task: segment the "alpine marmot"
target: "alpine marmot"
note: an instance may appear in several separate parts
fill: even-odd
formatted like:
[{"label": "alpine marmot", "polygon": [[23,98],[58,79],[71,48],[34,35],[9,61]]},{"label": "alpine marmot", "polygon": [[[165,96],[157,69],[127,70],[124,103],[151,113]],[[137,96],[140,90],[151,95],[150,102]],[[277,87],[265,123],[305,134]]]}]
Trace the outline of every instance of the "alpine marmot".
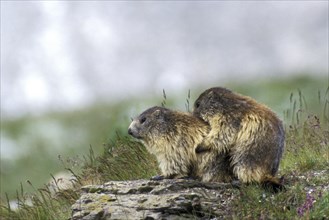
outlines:
[{"label": "alpine marmot", "polygon": [[202,141],[208,133],[210,129],[207,123],[191,114],[172,110],[162,107],[153,107],[146,110],[133,120],[128,129],[128,133],[135,138],[139,139],[146,147],[148,151],[156,156],[159,166],[164,178],[175,178],[190,177],[195,178],[197,174],[197,159],[195,151],[196,148]]},{"label": "alpine marmot", "polygon": [[[227,165],[237,179],[244,183],[257,182],[273,188],[275,190],[283,188],[278,178],[275,178],[283,152],[285,135],[282,123],[273,111],[264,105],[257,102],[249,97],[238,94],[224,88],[218,87],[207,89],[202,93],[194,103],[193,111],[193,115],[202,119],[210,125],[211,129],[209,133],[202,142],[196,149],[196,153],[211,152],[214,158],[223,153],[227,155]],[[219,181],[216,177],[216,173],[223,173],[216,168],[216,163],[213,162],[203,167],[203,181]],[[223,161],[219,160],[220,166],[221,168]]]}]

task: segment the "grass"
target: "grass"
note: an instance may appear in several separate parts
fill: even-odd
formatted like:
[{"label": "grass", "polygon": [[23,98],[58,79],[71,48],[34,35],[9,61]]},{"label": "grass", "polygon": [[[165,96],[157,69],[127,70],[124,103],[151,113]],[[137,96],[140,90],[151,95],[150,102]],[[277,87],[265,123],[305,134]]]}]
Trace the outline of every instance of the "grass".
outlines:
[{"label": "grass", "polygon": [[44,187],[36,190],[30,182],[31,187],[34,188],[34,192],[31,194],[25,193],[23,187],[21,187],[20,192],[17,192],[17,200],[19,207],[19,211],[11,210],[8,197],[6,203],[1,201],[0,213],[1,219],[51,219],[55,220],[60,219],[68,219],[72,210],[70,208],[72,203],[78,198],[78,191],[74,190],[60,191],[54,195],[48,187]]},{"label": "grass", "polygon": [[318,115],[302,107],[307,106],[306,102],[302,97],[300,90],[299,93],[299,108],[296,108],[296,101],[291,98],[292,108],[292,113],[287,113],[286,119],[287,121],[290,114],[290,125],[286,127],[286,151],[283,158],[289,158],[281,162],[281,168],[285,170],[295,170],[306,171],[312,169],[325,169],[329,167],[329,133],[328,129],[329,123],[329,90],[328,88],[322,101],[319,95],[319,107],[324,111]]},{"label": "grass", "polygon": [[96,184],[103,183],[110,180],[131,180],[145,178],[149,178],[155,175],[159,172],[157,169],[157,163],[155,157],[149,154],[145,148],[141,143],[135,141],[128,137],[118,135],[115,141],[104,145],[104,152],[100,157],[95,158],[92,150],[89,157],[89,162],[85,165],[82,172],[83,180],[83,184]]},{"label": "grass", "polygon": [[[103,153],[103,144],[116,139],[116,131],[124,133],[130,120],[129,114],[126,109],[127,103],[124,102],[113,106],[111,105],[95,105],[88,109],[64,113],[53,113],[42,116],[28,116],[21,119],[13,120],[1,121],[1,139],[15,140],[14,145],[10,147],[19,150],[17,159],[13,160],[1,157],[1,197],[4,197],[4,192],[7,192],[10,198],[14,198],[16,194],[14,190],[20,187],[20,182],[27,186],[26,181],[30,180],[35,186],[40,187],[51,179],[51,175],[63,170],[68,162],[75,164],[74,171],[78,172],[83,165],[84,160],[81,157],[88,154],[91,145],[96,155]],[[28,192],[32,192],[33,188],[25,187]],[[2,149],[2,156],[4,154]]]},{"label": "grass", "polygon": [[[34,162],[45,165],[51,157],[58,168],[44,166],[44,176],[65,169],[70,171],[76,178],[74,185],[76,190],[59,190],[54,194],[49,187],[41,183],[36,184],[31,175],[27,174],[28,180],[20,181],[14,178],[7,182],[2,179],[9,177],[2,167],[1,180],[3,190],[3,183],[13,185],[17,189],[15,193],[1,195],[0,206],[0,213],[1,219],[69,219],[71,214],[71,206],[79,196],[79,189],[82,185],[93,184],[99,184],[112,180],[128,180],[144,178],[148,178],[155,175],[159,172],[154,157],[147,152],[143,145],[126,136],[126,130],[131,112],[124,111],[127,105],[139,105],[135,103],[125,103],[119,106],[96,106],[92,109],[85,111],[74,112],[64,115],[56,113],[38,118],[27,118],[5,124],[7,133],[13,138],[20,139],[22,134],[28,129],[30,120],[36,121],[60,119],[68,127],[81,135],[74,136],[74,132],[70,133],[73,142],[68,145],[78,144],[82,146],[79,156],[74,155],[74,147],[66,156],[45,150],[42,146],[46,145],[53,140],[40,139],[32,143],[36,146],[31,152],[40,151],[41,155]],[[284,176],[287,190],[281,193],[275,194],[268,193],[256,185],[245,186],[237,192],[232,209],[232,217],[238,219],[329,219],[329,169],[329,91],[321,84],[312,83],[320,86],[310,94],[310,87],[304,85],[302,90],[297,89],[291,94],[292,81],[290,87],[284,83],[272,82],[265,85],[255,85],[259,90],[266,91],[268,97],[273,97],[273,103],[263,101],[263,97],[255,90],[248,91],[247,86],[236,85],[238,91],[252,96],[270,106],[275,106],[276,111],[282,108],[279,96],[286,93],[285,104],[289,108],[281,112],[286,128],[286,145],[284,155],[280,167],[280,175]],[[191,109],[191,99],[196,100],[191,91],[185,103],[177,105],[164,93],[165,99],[158,105],[177,106],[182,110]],[[13,198],[17,198],[20,209],[18,212],[11,209],[8,203]],[[21,167],[29,163],[29,155],[20,159]],[[297,79],[298,84],[302,85],[307,79]],[[14,171],[21,175],[25,172],[21,168]],[[282,92],[278,95],[274,95],[278,87]],[[144,106],[140,106],[133,114],[137,114]],[[87,134],[91,135],[85,139],[81,137]],[[304,86],[308,93],[304,97]],[[63,140],[70,138],[59,136]],[[79,131],[76,127],[85,129]]]},{"label": "grass", "polygon": [[283,193],[275,194],[275,195],[265,192],[260,188],[254,186],[250,187],[245,187],[240,190],[239,201],[234,201],[235,206],[234,211],[234,216],[238,219],[324,219],[328,218],[328,210],[323,207],[328,207],[328,202],[329,195],[328,191],[324,192],[321,189],[310,192],[305,192],[304,183],[295,183],[289,187],[291,188]]}]

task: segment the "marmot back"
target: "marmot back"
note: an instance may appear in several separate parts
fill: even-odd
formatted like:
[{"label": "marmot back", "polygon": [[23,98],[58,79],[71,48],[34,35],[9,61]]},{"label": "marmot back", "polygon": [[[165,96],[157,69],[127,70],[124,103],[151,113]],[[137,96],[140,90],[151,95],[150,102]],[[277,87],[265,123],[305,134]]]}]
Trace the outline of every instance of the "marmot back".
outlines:
[{"label": "marmot back", "polygon": [[[216,87],[204,91],[194,103],[194,107],[193,114],[210,124],[211,130],[201,145],[197,148],[197,152],[210,151],[214,153],[214,155],[226,153],[230,157],[228,166],[230,167],[236,178],[245,183],[256,182],[267,184],[267,182],[279,185],[278,180],[274,177],[277,172],[282,155],[284,146],[284,131],[282,123],[274,113],[264,105],[257,102],[249,97],[238,94],[224,88]],[[214,167],[208,167],[203,171],[206,173]],[[205,176],[204,181],[211,181],[211,178]]]},{"label": "marmot back", "polygon": [[146,110],[133,120],[129,127],[128,132],[129,134],[138,139],[145,145],[148,151],[156,156],[161,170],[165,178],[176,178],[189,176],[194,178],[196,174],[197,158],[195,152],[195,148],[199,145],[208,133],[210,129],[207,123],[189,113],[185,113],[171,110],[161,107],[153,107]]}]

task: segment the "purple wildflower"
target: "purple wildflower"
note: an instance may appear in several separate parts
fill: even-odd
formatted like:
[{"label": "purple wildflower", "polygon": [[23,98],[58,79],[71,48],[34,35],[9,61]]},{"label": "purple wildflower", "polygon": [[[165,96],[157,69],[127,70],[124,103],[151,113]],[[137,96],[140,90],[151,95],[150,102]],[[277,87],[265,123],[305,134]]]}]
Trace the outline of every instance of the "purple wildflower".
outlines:
[{"label": "purple wildflower", "polygon": [[305,213],[310,211],[313,207],[313,202],[314,204],[315,200],[314,196],[313,196],[309,193],[306,194],[306,199],[303,205],[297,208],[297,212],[300,218],[301,217],[305,214]]}]

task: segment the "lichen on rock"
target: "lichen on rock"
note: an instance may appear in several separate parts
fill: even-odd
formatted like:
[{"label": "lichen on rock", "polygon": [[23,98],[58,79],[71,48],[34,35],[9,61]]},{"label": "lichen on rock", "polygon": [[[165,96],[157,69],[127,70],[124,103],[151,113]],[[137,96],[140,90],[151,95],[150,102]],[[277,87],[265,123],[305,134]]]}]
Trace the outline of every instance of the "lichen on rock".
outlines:
[{"label": "lichen on rock", "polygon": [[82,219],[86,220],[111,219],[179,219],[202,218],[222,217],[229,216],[230,212],[227,208],[231,200],[234,196],[234,188],[231,184],[211,183],[204,183],[193,180],[178,179],[168,180],[161,181],[147,180],[121,181],[112,181],[99,185],[91,185],[82,187],[82,195],[72,207],[72,220]]}]

